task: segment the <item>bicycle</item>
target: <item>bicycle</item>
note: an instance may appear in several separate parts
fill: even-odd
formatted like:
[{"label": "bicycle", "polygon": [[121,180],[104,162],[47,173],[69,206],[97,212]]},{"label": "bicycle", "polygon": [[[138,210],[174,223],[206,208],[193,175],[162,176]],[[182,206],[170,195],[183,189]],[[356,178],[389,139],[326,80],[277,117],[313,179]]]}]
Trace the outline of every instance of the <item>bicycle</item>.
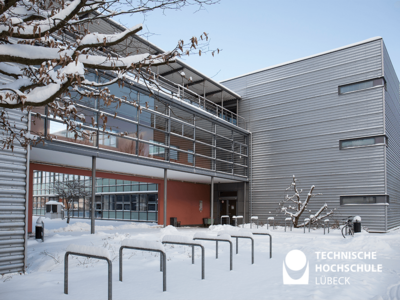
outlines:
[{"label": "bicycle", "polygon": [[347,219],[345,223],[341,230],[342,235],[345,239],[346,238],[345,235],[349,235],[354,236],[353,219],[354,218],[353,216],[349,216]]}]

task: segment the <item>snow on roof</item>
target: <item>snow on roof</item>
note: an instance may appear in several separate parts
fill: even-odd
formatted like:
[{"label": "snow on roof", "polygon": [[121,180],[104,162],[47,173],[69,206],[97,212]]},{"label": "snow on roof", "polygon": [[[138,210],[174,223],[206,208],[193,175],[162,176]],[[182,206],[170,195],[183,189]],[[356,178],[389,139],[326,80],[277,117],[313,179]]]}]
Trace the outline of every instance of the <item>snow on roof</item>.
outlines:
[{"label": "snow on roof", "polygon": [[121,246],[125,246],[138,248],[142,248],[156,250],[164,251],[164,247],[161,242],[157,241],[144,240],[132,239],[126,239],[121,242]]},{"label": "snow on roof", "polygon": [[279,64],[268,67],[254,71],[237,76],[227,79],[220,81],[220,83],[222,83],[239,78],[250,75],[260,72],[275,68],[286,65],[301,61],[323,55],[341,50],[359,45],[373,41],[378,40],[383,38],[379,36],[371,38],[362,41],[337,48],[327,51],[316,54],[298,59],[297,59]]},{"label": "snow on roof", "polygon": [[89,246],[77,245],[72,244],[68,246],[66,250],[68,252],[73,252],[81,254],[97,256],[104,257],[108,259],[110,259],[110,255],[108,251],[104,248],[97,247],[93,246]]}]

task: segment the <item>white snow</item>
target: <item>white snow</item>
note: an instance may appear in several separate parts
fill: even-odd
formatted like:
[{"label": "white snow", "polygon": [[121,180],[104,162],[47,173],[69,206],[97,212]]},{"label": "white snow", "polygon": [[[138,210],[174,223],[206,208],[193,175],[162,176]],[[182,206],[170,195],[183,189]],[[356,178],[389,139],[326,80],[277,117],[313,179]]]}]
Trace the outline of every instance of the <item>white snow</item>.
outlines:
[{"label": "white snow", "polygon": [[231,236],[227,234],[217,235],[219,236],[211,235],[208,233],[201,231],[195,233],[193,238],[211,239],[212,240],[226,240],[231,241]]},{"label": "white snow", "polygon": [[157,241],[146,240],[132,239],[126,239],[121,242],[121,246],[125,246],[141,248],[145,248],[149,249],[158,250],[164,251],[164,247],[161,242]]},{"label": "white snow", "polygon": [[[284,227],[277,226],[275,230],[269,231],[273,238],[273,257],[269,259],[269,237],[254,235],[255,253],[255,265],[250,264],[251,241],[247,239],[239,240],[239,254],[234,255],[233,270],[229,272],[229,243],[219,243],[219,259],[215,259],[215,243],[204,243],[206,266],[205,280],[200,280],[201,264],[201,250],[195,247],[195,264],[191,265],[191,247],[165,244],[167,259],[167,292],[162,292],[162,272],[159,272],[160,262],[156,253],[137,251],[124,251],[124,283],[118,282],[118,251],[122,241],[126,239],[136,239],[152,241],[160,241],[165,234],[177,234],[191,238],[198,232],[202,232],[213,235],[222,230],[236,227],[216,225],[209,228],[181,228],[152,226],[147,224],[116,221],[96,220],[96,234],[91,235],[89,230],[81,231],[73,231],[61,230],[66,227],[65,220],[43,218],[46,230],[44,242],[30,238],[27,243],[27,270],[25,274],[12,274],[0,275],[0,299],[11,300],[27,299],[31,300],[78,299],[107,299],[107,288],[106,261],[70,255],[69,264],[69,295],[63,294],[64,260],[65,249],[71,244],[102,247],[109,252],[113,265],[113,300],[123,300],[133,298],[147,300],[157,299],[164,300],[237,299],[334,300],[338,299],[349,300],[396,300],[400,293],[400,229],[384,234],[360,232],[352,238],[342,238],[340,230],[332,229],[324,235],[322,228],[303,233],[302,228],[284,232]],[[284,285],[282,278],[282,266],[286,256],[292,250],[300,250],[306,255],[310,268],[310,279],[308,285]],[[382,264],[382,272],[316,272],[316,264]],[[376,252],[376,259],[321,259],[322,253],[350,252]],[[316,280],[322,275],[329,277],[349,277],[350,285],[317,285]],[[71,219],[70,227],[77,223],[90,225],[90,221],[85,219]],[[250,229],[250,224],[245,224],[246,229]],[[32,219],[34,225],[38,217]]]},{"label": "white snow", "polygon": [[137,24],[139,25],[136,25],[131,28],[119,33],[115,34],[106,34],[92,33],[88,34],[84,37],[82,39],[79,43],[80,46],[88,46],[95,45],[101,43],[107,42],[108,43],[112,43],[122,39],[127,35],[129,35],[142,29],[142,24]]},{"label": "white snow", "polygon": [[98,247],[92,246],[80,245],[76,245],[72,244],[68,246],[66,250],[68,252],[73,252],[81,254],[98,256],[108,258],[106,259],[110,259],[110,255],[108,251],[106,249]]},{"label": "white snow", "polygon": [[162,242],[181,243],[191,244],[196,245],[201,245],[201,242],[197,241],[195,241],[191,238],[186,236],[180,235],[167,235],[163,237]]},{"label": "white snow", "polygon": [[361,217],[360,216],[356,216],[353,218],[353,222],[361,222]]},{"label": "white snow", "polygon": [[218,236],[227,235],[229,235],[233,237],[251,237],[253,236],[251,232],[252,231],[244,230],[243,229],[241,230],[234,231],[226,230],[218,232]]},{"label": "white snow", "polygon": [[254,220],[258,220],[258,216],[252,216],[251,219]]},{"label": "white snow", "polygon": [[49,201],[44,204],[49,205],[47,204],[51,205],[49,204],[54,205],[60,205],[64,206],[62,202],[59,202],[52,200]]}]

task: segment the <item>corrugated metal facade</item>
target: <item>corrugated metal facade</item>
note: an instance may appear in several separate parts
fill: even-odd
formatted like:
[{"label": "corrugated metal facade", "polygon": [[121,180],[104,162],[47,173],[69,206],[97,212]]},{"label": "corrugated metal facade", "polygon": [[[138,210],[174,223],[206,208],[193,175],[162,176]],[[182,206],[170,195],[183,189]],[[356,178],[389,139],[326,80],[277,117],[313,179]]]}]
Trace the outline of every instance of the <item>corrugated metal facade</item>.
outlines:
[{"label": "corrugated metal facade", "polygon": [[[324,194],[313,199],[309,207],[314,212],[326,202],[330,208],[336,208],[335,218],[340,219],[357,214],[363,218],[363,225],[374,230],[386,230],[386,204],[354,205],[340,206],[340,195],[385,195],[385,166],[386,146],[378,145],[343,150],[339,150],[339,140],[385,134],[384,103],[384,87],[376,87],[340,95],[337,86],[383,77],[382,40],[378,38],[335,51],[256,72],[221,83],[240,94],[243,98],[239,106],[239,112],[248,122],[248,129],[252,134],[252,190],[250,194],[253,215],[259,215],[260,221],[265,222],[269,216],[277,216],[282,222],[283,216],[279,212],[279,203],[286,194],[285,188],[290,185],[293,173],[299,180],[299,186],[304,189],[303,200],[311,185],[317,186],[315,192]],[[399,104],[397,99],[396,108],[396,121],[399,122]],[[397,181],[392,184],[392,193],[397,183],[397,194],[399,190]],[[389,144],[393,143],[400,138],[389,138]],[[400,127],[396,124],[396,135]]]},{"label": "corrugated metal facade", "polygon": [[[0,150],[0,274],[15,272],[24,272],[26,264],[26,232],[27,194],[27,166],[28,154],[26,150],[16,145],[14,151],[8,150]],[[22,113],[17,110],[9,111],[9,119],[14,122],[18,128],[26,128],[28,123],[25,117],[21,122]]]},{"label": "corrugated metal facade", "polygon": [[390,197],[390,204],[387,208],[387,225],[388,229],[394,228],[400,226],[400,104],[399,81],[397,77],[386,48],[383,43],[384,74],[386,82],[385,101],[385,120],[386,134],[388,138],[387,157],[387,192]]}]

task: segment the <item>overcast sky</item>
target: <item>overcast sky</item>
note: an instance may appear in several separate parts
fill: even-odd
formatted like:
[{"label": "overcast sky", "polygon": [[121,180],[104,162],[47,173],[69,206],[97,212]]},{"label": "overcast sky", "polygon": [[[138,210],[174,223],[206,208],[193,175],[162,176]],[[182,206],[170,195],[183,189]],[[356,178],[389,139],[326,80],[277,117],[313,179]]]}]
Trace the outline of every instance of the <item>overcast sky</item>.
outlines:
[{"label": "overcast sky", "polygon": [[[400,0],[257,0],[240,1],[236,0],[221,0],[220,4],[209,6],[204,10],[196,12],[194,6],[180,11],[167,11],[164,16],[161,12],[154,12],[148,15],[144,24],[153,35],[147,39],[164,50],[173,49],[179,39],[187,39],[194,35],[198,36],[204,31],[208,33],[211,39],[210,48],[219,48],[224,50],[214,58],[210,54],[199,57],[191,56],[184,61],[200,71],[218,81],[241,75],[270,66],[337,48],[378,36],[383,38],[398,76],[400,78]],[[127,28],[144,21],[139,16],[119,19]]]}]

